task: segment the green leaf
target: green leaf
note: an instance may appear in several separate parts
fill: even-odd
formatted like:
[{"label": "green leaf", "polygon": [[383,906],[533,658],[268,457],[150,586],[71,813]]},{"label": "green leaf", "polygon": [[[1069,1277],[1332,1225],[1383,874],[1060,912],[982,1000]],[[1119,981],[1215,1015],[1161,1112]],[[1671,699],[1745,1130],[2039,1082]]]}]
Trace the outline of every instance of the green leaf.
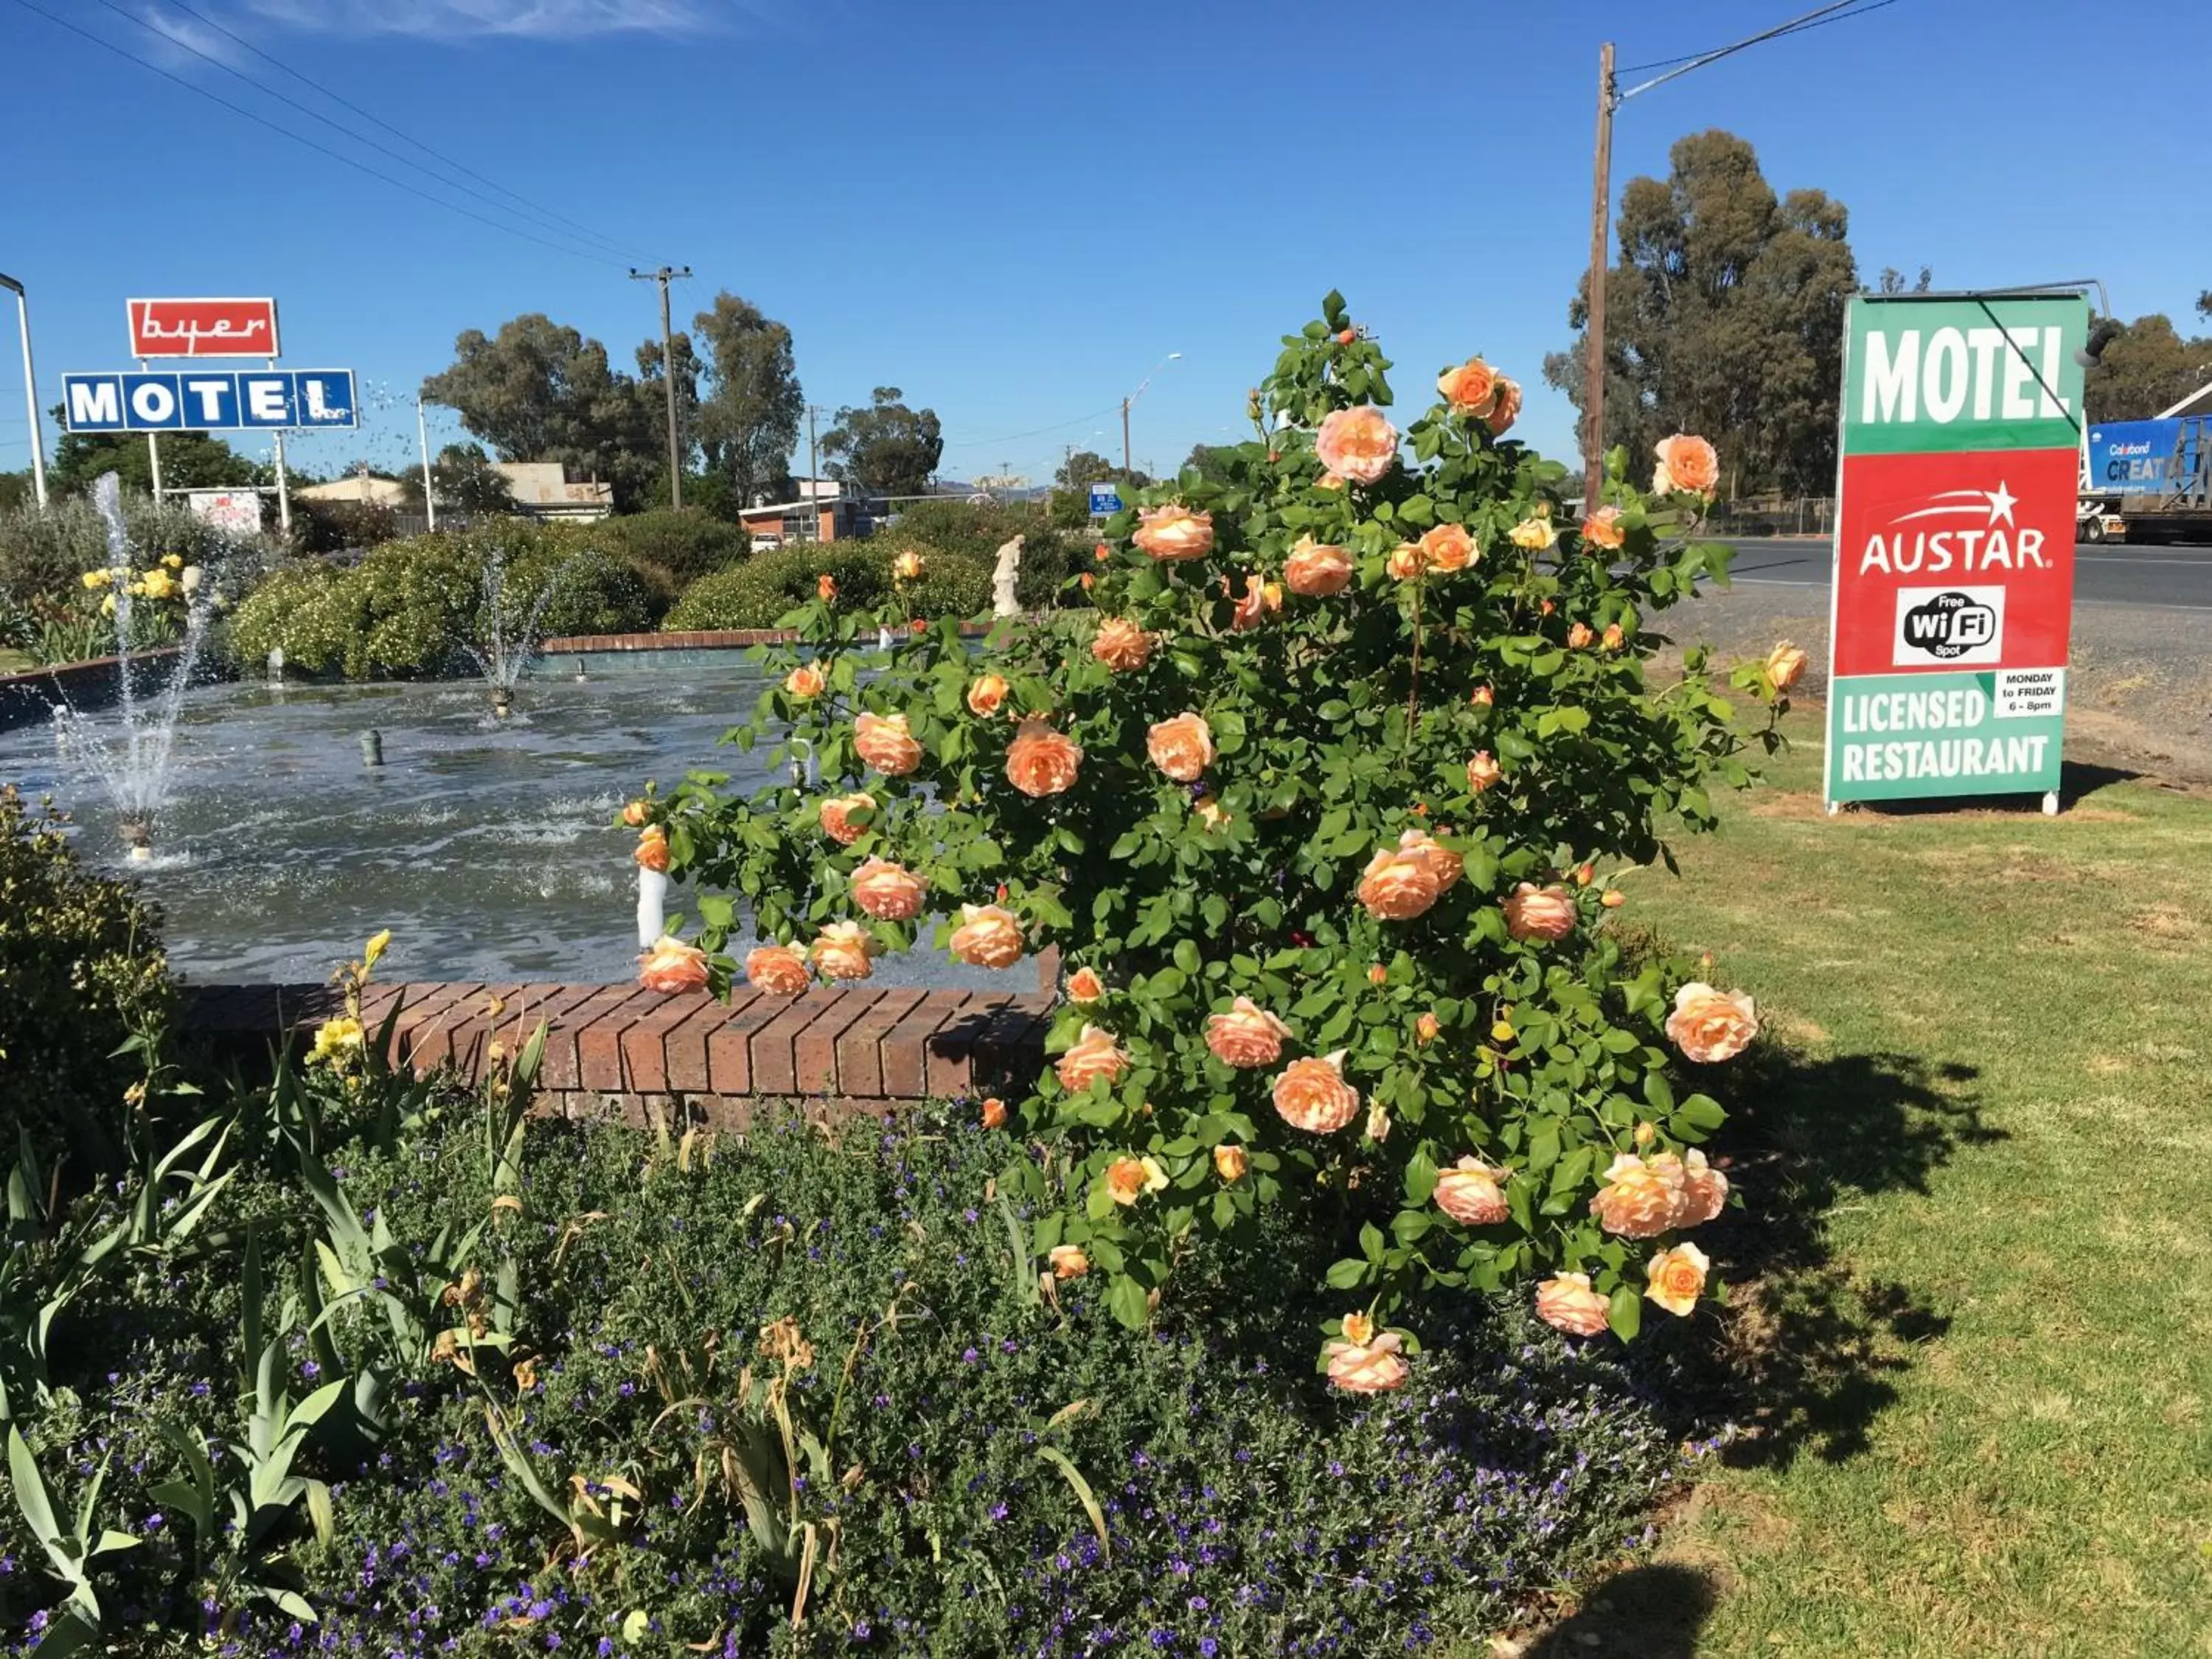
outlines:
[{"label": "green leaf", "polygon": [[1437,1167],[1424,1146],[1416,1152],[1407,1164],[1405,1173],[1405,1188],[1408,1203],[1417,1206],[1427,1203],[1433,1194],[1438,1178]]},{"label": "green leaf", "polygon": [[1348,1290],[1362,1283],[1369,1273],[1369,1262],[1357,1258],[1344,1258],[1333,1264],[1325,1275],[1327,1283],[1334,1289]]},{"label": "green leaf", "polygon": [[1149,1316],[1146,1291],[1136,1279],[1125,1274],[1115,1279],[1109,1294],[1109,1306],[1115,1319],[1125,1327],[1133,1330],[1145,1328]]},{"label": "green leaf", "polygon": [[17,1505],[35,1538],[43,1545],[59,1540],[61,1534],[51,1499],[33,1456],[12,1422],[8,1428],[8,1461]]},{"label": "green leaf", "polygon": [[1608,1308],[1608,1326],[1623,1342],[1632,1341],[1639,1332],[1642,1297],[1632,1286],[1623,1285],[1613,1291]]},{"label": "green leaf", "polygon": [[1091,1486],[1066,1455],[1055,1446],[1037,1447],[1037,1455],[1057,1468],[1069,1485],[1089,1518],[1101,1545],[1104,1559],[1110,1563],[1111,1548],[1103,1514]]},{"label": "green leaf", "polygon": [[1371,1223],[1364,1223],[1361,1228],[1359,1237],[1361,1249],[1368,1261],[1377,1263],[1381,1262],[1385,1247],[1383,1234]]}]

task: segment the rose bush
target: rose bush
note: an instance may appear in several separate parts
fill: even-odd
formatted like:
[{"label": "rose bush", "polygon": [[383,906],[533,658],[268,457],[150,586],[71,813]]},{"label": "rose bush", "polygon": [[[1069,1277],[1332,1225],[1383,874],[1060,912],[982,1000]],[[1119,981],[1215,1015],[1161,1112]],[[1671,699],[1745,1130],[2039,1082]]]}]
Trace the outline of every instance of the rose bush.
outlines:
[{"label": "rose bush", "polygon": [[[1720,1125],[1719,1106],[1670,1084],[1680,1055],[1664,1030],[1685,967],[1631,958],[1598,925],[1620,896],[1598,871],[1666,858],[1662,827],[1709,828],[1708,785],[1748,781],[1735,715],[1695,651],[1668,684],[1650,675],[1656,615],[1725,569],[1726,550],[1689,539],[1705,504],[1709,446],[1670,439],[1657,469],[1677,493],[1648,497],[1630,485],[1620,452],[1582,530],[1560,467],[1501,437],[1519,408],[1518,387],[1478,359],[1444,372],[1441,400],[1399,434],[1385,414],[1388,362],[1333,295],[1250,400],[1258,437],[1112,520],[1083,588],[1093,609],[1000,624],[976,655],[950,619],[915,623],[903,583],[874,611],[822,597],[788,615],[827,689],[804,699],[780,687],[801,653],[774,653],[769,689],[737,742],[775,744],[770,786],[739,800],[705,773],[653,799],[677,867],[700,890],[701,940],[726,985],[740,900],[762,939],[797,943],[848,928],[894,951],[930,940],[973,963],[1057,945],[1070,977],[1043,1070],[1013,1108],[1054,1153],[1049,1178],[1020,1160],[1003,1177],[1040,1211],[1030,1243],[1041,1268],[1105,1275],[1116,1315],[1143,1325],[1194,1233],[1244,1230],[1262,1207],[1290,1203],[1345,1223],[1347,1252],[1328,1275],[1354,1310],[1324,1328],[1323,1365],[1347,1389],[1395,1387],[1419,1342],[1388,1322],[1411,1290],[1549,1282],[1536,1309],[1561,1329],[1634,1335],[1645,1300],[1678,1313],[1692,1306],[1694,1255],[1656,1254],[1705,1208],[1680,1155]],[[1692,1058],[1729,1053],[1750,1006],[1694,994]],[[884,862],[925,889],[911,921],[869,906]],[[1780,690],[1761,663],[1735,677],[1745,696],[1775,708]],[[752,982],[780,994],[803,980],[789,971]]]}]

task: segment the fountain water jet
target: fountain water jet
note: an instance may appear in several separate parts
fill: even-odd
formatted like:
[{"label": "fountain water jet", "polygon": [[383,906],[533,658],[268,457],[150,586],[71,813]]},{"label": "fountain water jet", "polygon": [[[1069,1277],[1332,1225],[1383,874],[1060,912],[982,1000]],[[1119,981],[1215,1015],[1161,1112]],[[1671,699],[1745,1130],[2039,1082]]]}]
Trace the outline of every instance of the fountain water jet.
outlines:
[{"label": "fountain water jet", "polygon": [[562,572],[555,570],[519,617],[511,617],[507,599],[505,557],[496,549],[488,555],[482,576],[483,634],[482,641],[465,638],[459,642],[476,663],[490,691],[493,716],[504,720],[512,712],[514,690],[543,640],[540,624],[543,613],[561,583]]},{"label": "fountain water jet", "polygon": [[185,590],[185,631],[165,684],[149,700],[139,697],[131,617],[130,550],[116,474],[103,474],[94,487],[94,502],[105,526],[109,558],[109,592],[113,603],[118,684],[118,721],[112,732],[106,732],[64,700],[53,714],[58,746],[81,757],[97,775],[116,808],[119,832],[132,861],[150,860],[157,816],[169,793],[169,772],[179,714],[214,613],[215,585],[202,579]]}]

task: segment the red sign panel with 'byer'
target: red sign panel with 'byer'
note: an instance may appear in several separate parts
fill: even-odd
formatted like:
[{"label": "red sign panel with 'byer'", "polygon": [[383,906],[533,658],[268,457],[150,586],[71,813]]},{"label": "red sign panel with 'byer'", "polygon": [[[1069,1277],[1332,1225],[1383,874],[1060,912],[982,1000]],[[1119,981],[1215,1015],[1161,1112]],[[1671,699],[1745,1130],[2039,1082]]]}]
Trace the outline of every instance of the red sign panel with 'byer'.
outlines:
[{"label": "red sign panel with 'byer'", "polygon": [[279,356],[276,303],[273,298],[191,298],[184,299],[134,299],[127,301],[132,356],[140,358],[241,356],[271,359]]}]

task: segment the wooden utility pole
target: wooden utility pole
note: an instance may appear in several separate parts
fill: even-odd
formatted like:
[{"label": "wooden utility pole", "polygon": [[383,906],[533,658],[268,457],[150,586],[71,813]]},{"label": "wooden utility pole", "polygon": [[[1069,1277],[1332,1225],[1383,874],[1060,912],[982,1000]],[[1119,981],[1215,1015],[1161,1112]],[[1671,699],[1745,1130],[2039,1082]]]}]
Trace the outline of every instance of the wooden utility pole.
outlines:
[{"label": "wooden utility pole", "polygon": [[1601,48],[1587,309],[1583,449],[1585,461],[1585,513],[1597,509],[1603,480],[1606,298],[1606,280],[1608,264],[1610,173],[1613,118],[1618,102],[1614,74],[1615,48],[1609,41]]},{"label": "wooden utility pole", "polygon": [[665,264],[653,272],[644,272],[633,269],[629,274],[632,279],[658,282],[664,352],[664,373],[672,507],[682,507],[682,465],[678,427],[677,392],[673,376],[672,339],[669,287],[672,279],[691,276],[690,268],[673,269]]}]

